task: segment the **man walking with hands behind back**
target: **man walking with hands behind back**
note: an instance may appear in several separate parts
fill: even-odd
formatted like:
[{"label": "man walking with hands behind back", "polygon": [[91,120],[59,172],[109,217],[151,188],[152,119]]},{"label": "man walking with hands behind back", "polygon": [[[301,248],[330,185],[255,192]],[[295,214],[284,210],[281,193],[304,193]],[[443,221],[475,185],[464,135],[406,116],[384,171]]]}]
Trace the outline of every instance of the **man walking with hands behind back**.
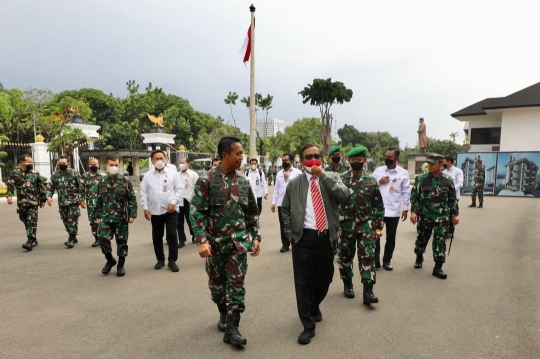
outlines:
[{"label": "man walking with hands behind back", "polygon": [[339,223],[338,207],[340,203],[345,203],[349,197],[349,190],[342,182],[338,174],[331,172],[326,172],[321,168],[322,158],[319,148],[311,144],[306,144],[300,152],[300,163],[306,168],[306,173],[293,179],[287,187],[281,208],[285,232],[292,245],[292,254],[296,297],[299,316],[304,328],[298,339],[299,344],[309,344],[315,335],[315,322],[322,322],[322,315],[319,307],[326,295],[333,277],[334,270],[332,241],[336,241],[338,237]]},{"label": "man walking with hands behind back", "polygon": [[178,174],[182,188],[182,198],[178,213],[178,218],[177,229],[179,240],[179,248],[185,247],[186,237],[184,226],[184,220],[187,222],[190,233],[192,237],[192,242],[195,243],[194,236],[190,219],[190,205],[193,195],[194,188],[199,176],[196,172],[190,169],[190,160],[186,157],[184,157],[179,160],[179,170]]},{"label": "man walking with hands behind back", "polygon": [[182,188],[177,171],[166,166],[166,156],[164,151],[160,150],[154,150],[151,154],[151,160],[155,168],[148,171],[144,177],[140,189],[140,199],[145,218],[151,221],[152,227],[152,239],[157,262],[154,268],[157,270],[161,269],[165,264],[165,258],[163,244],[163,236],[165,230],[169,247],[168,266],[172,272],[178,272],[179,269],[176,263],[178,256],[177,223],[177,215],[176,208],[180,203],[182,199]]},{"label": "man walking with hands behind back", "polygon": [[84,173],[81,177],[83,185],[83,198],[85,199],[87,206],[87,212],[92,234],[95,240],[91,247],[98,247],[100,243],[99,237],[97,232],[98,226],[96,219],[96,209],[99,184],[104,175],[99,172],[99,163],[97,158],[90,158],[89,163],[89,171]]}]

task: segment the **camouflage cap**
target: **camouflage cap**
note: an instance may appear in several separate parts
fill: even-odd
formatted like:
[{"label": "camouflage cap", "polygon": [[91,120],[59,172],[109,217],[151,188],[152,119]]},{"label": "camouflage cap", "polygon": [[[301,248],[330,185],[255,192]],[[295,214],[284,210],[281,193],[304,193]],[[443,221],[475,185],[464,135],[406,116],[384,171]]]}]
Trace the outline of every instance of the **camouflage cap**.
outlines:
[{"label": "camouflage cap", "polygon": [[329,152],[329,156],[330,156],[335,153],[337,152],[341,152],[341,150],[339,146],[334,146],[330,148]]},{"label": "camouflage cap", "polygon": [[437,163],[443,161],[444,157],[444,156],[439,154],[433,153],[428,155],[427,162],[432,164]]},{"label": "camouflage cap", "polygon": [[350,157],[359,156],[363,156],[365,157],[366,155],[367,149],[368,151],[367,147],[363,146],[359,146],[355,147],[349,151],[348,155],[349,159]]}]

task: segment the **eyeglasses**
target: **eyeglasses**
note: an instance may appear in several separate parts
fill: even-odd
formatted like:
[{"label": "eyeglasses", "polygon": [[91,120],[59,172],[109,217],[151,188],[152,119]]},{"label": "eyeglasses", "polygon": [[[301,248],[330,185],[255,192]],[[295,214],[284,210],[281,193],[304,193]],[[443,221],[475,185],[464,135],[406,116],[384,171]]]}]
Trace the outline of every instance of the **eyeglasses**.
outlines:
[{"label": "eyeglasses", "polygon": [[308,160],[317,159],[321,159],[321,155],[319,154],[306,154],[308,155],[304,155],[304,159]]}]

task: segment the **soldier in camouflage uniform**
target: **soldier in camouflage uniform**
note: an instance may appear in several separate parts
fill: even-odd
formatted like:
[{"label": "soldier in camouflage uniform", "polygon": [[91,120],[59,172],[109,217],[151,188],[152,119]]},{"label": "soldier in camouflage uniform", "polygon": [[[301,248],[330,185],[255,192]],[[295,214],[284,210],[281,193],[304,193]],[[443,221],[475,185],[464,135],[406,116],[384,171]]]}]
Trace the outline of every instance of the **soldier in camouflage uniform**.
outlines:
[{"label": "soldier in camouflage uniform", "polygon": [[52,207],[52,198],[56,189],[58,198],[60,216],[67,232],[69,234],[68,241],[64,243],[67,248],[73,248],[78,241],[76,237],[78,232],[78,220],[80,216],[80,210],[79,206],[86,209],[86,204],[83,197],[83,188],[82,181],[79,174],[69,167],[69,159],[65,156],[60,156],[58,162],[58,168],[50,178],[47,190],[47,204]]},{"label": "soldier in camouflage uniform", "polygon": [[352,149],[348,154],[348,160],[351,166],[351,170],[341,174],[342,181],[349,189],[350,196],[348,201],[340,206],[340,228],[341,232],[338,253],[338,261],[341,278],[344,284],[344,295],[348,298],[355,298],[352,281],[353,275],[353,261],[357,249],[361,278],[363,285],[363,304],[378,303],[378,299],[373,292],[373,286],[376,282],[375,256],[376,242],[381,237],[384,218],[384,205],[377,181],[373,176],[364,172],[363,167],[366,161],[367,147],[359,146]]},{"label": "soldier in camouflage uniform", "polygon": [[333,146],[329,151],[329,157],[332,163],[323,170],[333,172],[340,173],[344,173],[346,172],[350,169],[342,163],[343,157],[343,155],[339,146]]},{"label": "soldier in camouflage uniform", "polygon": [[19,218],[24,224],[26,229],[27,241],[21,246],[28,251],[30,251],[39,244],[36,237],[38,217],[38,207],[43,208],[46,198],[46,190],[45,185],[39,173],[33,169],[33,160],[30,155],[26,154],[21,156],[20,168],[13,171],[10,176],[7,183],[7,201],[9,205],[13,204],[12,198],[17,190],[17,211]]},{"label": "soldier in camouflage uniform", "polygon": [[479,204],[478,208],[483,208],[483,191],[485,180],[485,166],[483,166],[481,159],[477,159],[476,164],[476,173],[474,181],[474,187],[471,194],[472,200],[472,204],[467,207],[476,207],[476,196],[478,195],[479,200]]},{"label": "soldier in camouflage uniform", "polygon": [[92,234],[94,236],[95,240],[91,247],[98,247],[100,243],[97,232],[98,226],[96,219],[96,210],[98,191],[98,184],[103,177],[103,174],[99,172],[99,161],[95,158],[91,158],[89,161],[89,171],[84,173],[81,177],[83,188],[83,197],[87,206],[87,212]]},{"label": "soldier in camouflage uniform", "polygon": [[129,232],[128,223],[133,223],[137,215],[137,205],[136,196],[131,181],[125,176],[119,173],[120,164],[118,158],[114,157],[109,157],[107,161],[107,169],[108,175],[103,177],[98,184],[98,190],[95,210],[96,216],[96,221],[99,225],[98,230],[102,253],[106,256],[107,262],[102,270],[102,274],[108,274],[117,263],[112,254],[111,240],[116,237],[118,261],[117,276],[125,276],[124,262],[128,252],[127,240]]},{"label": "soldier in camouflage uniform", "polygon": [[411,215],[410,219],[413,224],[417,224],[417,230],[418,234],[415,246],[416,260],[414,266],[416,268],[422,268],[423,256],[432,233],[433,231],[433,240],[432,247],[435,264],[432,274],[441,279],[446,279],[447,275],[442,271],[442,266],[445,261],[445,257],[446,245],[445,241],[450,225],[457,225],[459,222],[458,211],[455,188],[451,177],[442,173],[442,168],[443,156],[438,154],[430,154],[428,158],[428,173],[417,176],[414,183],[411,194]]},{"label": "soldier in camouflage uniform", "polygon": [[220,315],[218,329],[225,332],[223,341],[235,345],[244,345],[248,342],[238,331],[241,313],[245,310],[244,298],[245,294],[244,281],[247,269],[247,252],[256,257],[260,251],[260,237],[258,224],[259,212],[256,199],[251,186],[238,170],[242,162],[243,149],[237,137],[223,137],[218,144],[218,151],[221,157],[221,164],[209,171],[206,176],[201,176],[197,182],[192,201],[192,225],[200,257],[206,258],[206,270],[209,279],[208,283],[212,299],[217,305]]}]

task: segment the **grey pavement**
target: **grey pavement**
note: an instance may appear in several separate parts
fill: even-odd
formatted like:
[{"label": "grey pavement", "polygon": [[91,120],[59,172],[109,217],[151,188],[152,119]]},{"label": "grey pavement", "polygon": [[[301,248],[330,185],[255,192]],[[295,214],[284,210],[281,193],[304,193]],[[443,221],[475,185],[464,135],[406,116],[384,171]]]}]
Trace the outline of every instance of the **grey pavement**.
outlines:
[{"label": "grey pavement", "polygon": [[24,239],[24,229],[15,212],[15,207],[0,202],[0,358],[353,358],[540,358],[540,200],[530,199],[485,197],[485,209],[467,209],[468,196],[461,200],[461,223],[457,228],[451,254],[444,267],[449,276],[445,282],[430,275],[433,263],[429,246],[423,270],[413,269],[415,229],[410,222],[400,223],[392,272],[378,271],[375,292],[381,303],[368,307],[361,304],[361,286],[356,266],[354,280],[357,297],[351,300],[343,297],[337,266],[329,294],[321,306],[323,318],[310,345],[300,346],[296,340],[302,329],[297,315],[293,283],[291,253],[279,253],[280,243],[277,215],[270,212],[270,201],[264,201],[261,228],[263,239],[261,256],[249,259],[246,307],[239,330],[249,341],[245,349],[236,349],[222,342],[222,334],[216,328],[218,311],[210,299],[203,260],[198,257],[196,246],[190,243],[179,251],[179,274],[166,269],[154,270],[155,259],[150,234],[150,223],[140,216],[131,227],[125,277],[116,277],[114,269],[107,277],[100,274],[105,261],[99,249],[89,247],[93,241],[84,209],[81,217],[79,242],[74,249],[66,249],[63,243],[67,238],[55,204],[40,211],[38,231],[39,246],[29,253],[21,248]]}]

